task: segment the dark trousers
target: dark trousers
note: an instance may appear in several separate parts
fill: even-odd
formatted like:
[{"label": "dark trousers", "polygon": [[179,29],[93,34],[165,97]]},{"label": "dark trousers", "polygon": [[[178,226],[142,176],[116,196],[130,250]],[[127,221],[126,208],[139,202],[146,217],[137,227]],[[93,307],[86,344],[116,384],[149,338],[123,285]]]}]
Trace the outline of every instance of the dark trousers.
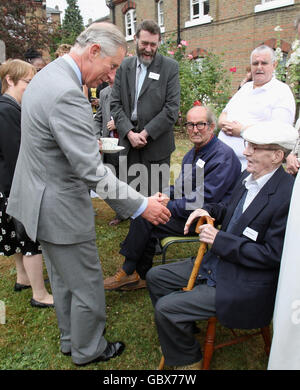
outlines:
[{"label": "dark trousers", "polygon": [[[142,279],[145,279],[147,273],[152,266],[155,252],[155,246],[157,239],[161,239],[170,235],[175,236],[183,235],[184,228],[186,221],[186,219],[171,217],[169,221],[165,224],[161,224],[157,226],[153,225],[142,217],[138,217],[130,222],[130,228],[125,240],[122,244],[120,252],[125,257],[125,261],[123,265],[123,270],[129,275],[133,273],[136,270]],[[195,232],[195,223],[190,227],[190,232]]]},{"label": "dark trousers", "polygon": [[[130,149],[127,155],[127,164],[120,164],[120,180],[127,182],[130,185],[138,192],[147,197],[153,195],[158,192],[162,192],[163,189],[169,187],[169,179],[170,175],[169,171],[170,165],[170,155],[166,158],[156,161],[148,160],[144,155],[143,149],[130,148]],[[164,171],[164,174],[160,173]]]},{"label": "dark trousers", "polygon": [[195,287],[190,291],[183,291],[182,288],[187,286],[189,278],[193,268],[194,259],[187,260],[154,267],[147,273],[147,285],[155,312],[155,321],[157,328],[160,343],[165,360],[166,365],[173,366],[182,366],[192,364],[201,360],[202,356],[201,347],[198,341],[195,337],[194,331],[195,321],[204,320],[216,315],[215,302],[216,288],[196,280]]}]

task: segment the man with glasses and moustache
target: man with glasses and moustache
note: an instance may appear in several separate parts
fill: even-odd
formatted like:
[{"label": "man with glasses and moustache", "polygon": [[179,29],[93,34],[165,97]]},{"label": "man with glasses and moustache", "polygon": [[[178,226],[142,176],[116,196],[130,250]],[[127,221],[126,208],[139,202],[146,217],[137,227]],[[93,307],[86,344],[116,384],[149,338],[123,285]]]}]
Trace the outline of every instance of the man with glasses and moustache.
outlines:
[{"label": "man with glasses and moustache", "polygon": [[[128,235],[122,245],[120,253],[125,256],[122,268],[118,270],[114,276],[105,279],[103,287],[107,290],[123,290],[128,291],[146,287],[145,277],[148,271],[152,266],[156,240],[169,236],[182,236],[185,223],[192,211],[206,203],[226,201],[229,197],[240,175],[241,165],[233,150],[215,137],[214,133],[215,125],[215,119],[213,113],[208,107],[200,106],[195,106],[187,112],[186,129],[190,140],[194,147],[183,157],[181,172],[174,186],[165,189],[163,194],[159,194],[172,215],[166,225],[159,225],[155,227],[138,217],[131,223]],[[190,230],[194,232],[196,228]]]},{"label": "man with glasses and moustache", "polygon": [[[175,147],[173,128],[178,116],[180,97],[179,70],[177,61],[157,53],[161,38],[160,27],[153,20],[144,20],[137,28],[135,37],[136,49],[136,56],[125,59],[117,72],[111,98],[111,113],[117,127],[121,146],[125,146],[125,150],[121,154],[127,155],[127,163],[123,161],[120,165],[120,179],[128,183],[145,196],[152,195],[168,185],[169,176],[170,156]],[[133,165],[140,164],[136,166],[137,173]]]},{"label": "man with glasses and moustache", "polygon": [[245,142],[244,154],[247,160],[247,166],[236,186],[228,202],[206,204],[200,209],[195,210],[188,219],[185,228],[186,234],[199,216],[210,216],[215,218],[215,226],[222,225],[221,231],[209,224],[200,225],[200,240],[210,246],[202,261],[193,289],[189,292],[181,289],[187,285],[193,267],[194,259],[151,268],[147,275],[147,284],[154,309],[158,334],[166,365],[197,369],[201,368],[201,347],[193,334],[194,322],[216,316],[222,325],[231,328],[250,329],[266,327],[272,318],[287,218],[294,179],[283,169],[282,164],[292,148],[297,137],[297,131],[290,125],[272,121],[261,122],[246,129],[243,134]]}]

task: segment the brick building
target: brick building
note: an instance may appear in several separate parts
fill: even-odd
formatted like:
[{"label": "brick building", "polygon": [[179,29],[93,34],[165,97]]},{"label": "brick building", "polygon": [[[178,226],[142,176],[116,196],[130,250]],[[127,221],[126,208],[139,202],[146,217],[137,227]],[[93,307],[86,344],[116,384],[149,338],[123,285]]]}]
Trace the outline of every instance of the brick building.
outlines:
[{"label": "brick building", "polygon": [[[124,33],[128,42],[129,51],[134,52],[134,36],[136,25],[144,19],[154,19],[159,23],[164,39],[170,35],[175,35],[177,41],[184,40],[188,42],[189,52],[196,58],[203,56],[206,50],[219,54],[224,53],[225,65],[229,68],[236,67],[236,72],[233,76],[233,87],[235,91],[239,82],[244,76],[246,67],[250,62],[249,54],[257,46],[264,43],[276,49],[278,37],[280,38],[282,50],[287,54],[296,35],[293,22],[300,13],[300,0],[134,0],[108,0],[106,2],[110,9],[110,18]],[[275,33],[274,28],[280,24],[283,31]]]}]

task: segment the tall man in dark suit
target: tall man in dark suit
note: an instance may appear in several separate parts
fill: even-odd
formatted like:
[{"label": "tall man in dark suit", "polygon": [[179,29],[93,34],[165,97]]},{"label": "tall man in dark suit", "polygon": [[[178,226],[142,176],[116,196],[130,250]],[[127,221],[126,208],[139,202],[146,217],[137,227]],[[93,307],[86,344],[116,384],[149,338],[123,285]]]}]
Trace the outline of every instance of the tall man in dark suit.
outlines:
[{"label": "tall man in dark suit", "polygon": [[201,215],[210,215],[216,219],[215,225],[222,223],[221,231],[208,224],[200,226],[200,240],[212,246],[204,257],[194,287],[191,291],[181,291],[186,286],[193,267],[193,261],[190,260],[152,268],[147,274],[147,283],[155,312],[155,318],[160,342],[167,366],[181,366],[188,365],[190,369],[200,368],[201,352],[200,344],[193,336],[194,321],[206,319],[216,315],[220,322],[227,327],[248,329],[264,327],[269,324],[272,318],[287,217],[294,180],[281,166],[284,159],[292,148],[297,138],[297,132],[291,125],[275,122],[261,122],[244,130],[243,137],[246,141],[244,153],[247,159],[247,168],[237,184],[227,205],[221,203],[204,205],[202,209],[195,210],[188,219],[185,230],[187,233],[193,220]]},{"label": "tall man in dark suit", "polygon": [[[170,156],[175,147],[173,128],[178,116],[180,93],[178,63],[174,60],[157,53],[161,38],[159,26],[153,21],[145,19],[137,28],[135,39],[137,56],[126,58],[117,72],[112,94],[111,110],[120,138],[120,145],[126,146],[123,154],[127,156],[127,164],[120,164],[126,171],[120,170],[120,179],[128,183],[144,195],[152,195],[166,187],[169,180],[169,174]],[[134,163],[140,165],[133,167]],[[161,169],[162,175],[158,174]]]}]

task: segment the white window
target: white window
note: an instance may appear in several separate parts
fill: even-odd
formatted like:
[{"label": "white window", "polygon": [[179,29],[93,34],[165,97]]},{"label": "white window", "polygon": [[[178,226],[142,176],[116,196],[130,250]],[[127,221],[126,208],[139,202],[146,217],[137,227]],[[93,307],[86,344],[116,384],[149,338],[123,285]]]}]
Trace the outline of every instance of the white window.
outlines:
[{"label": "white window", "polygon": [[126,40],[133,40],[136,30],[136,11],[133,9],[129,9],[125,15],[125,20]]},{"label": "white window", "polygon": [[164,2],[165,1],[161,0],[158,3],[157,7],[158,13],[158,24],[160,28],[162,34],[163,33],[165,32],[164,21]]},{"label": "white window", "polygon": [[292,5],[296,2],[293,0],[261,0],[261,4],[256,5],[255,8],[255,12],[260,12],[277,8],[287,6]]},{"label": "white window", "polygon": [[185,23],[185,27],[190,27],[202,24],[209,23],[213,20],[211,16],[209,16],[209,0],[190,0],[190,20]]}]

